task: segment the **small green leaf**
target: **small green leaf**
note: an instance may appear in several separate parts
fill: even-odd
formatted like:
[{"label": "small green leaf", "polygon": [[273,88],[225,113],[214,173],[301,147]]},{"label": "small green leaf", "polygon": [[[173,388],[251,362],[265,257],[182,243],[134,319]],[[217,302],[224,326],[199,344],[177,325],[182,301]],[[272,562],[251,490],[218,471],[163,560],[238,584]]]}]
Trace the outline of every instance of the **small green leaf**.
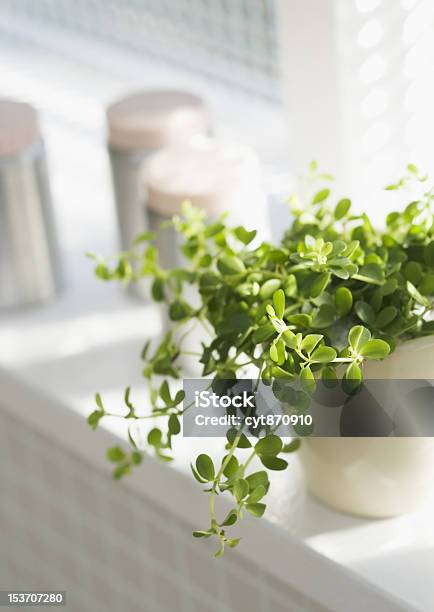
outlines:
[{"label": "small green leaf", "polygon": [[334,213],[334,217],[338,220],[344,217],[348,212],[351,206],[351,202],[349,199],[345,198],[346,199],[341,199],[336,206]]},{"label": "small green leaf", "polygon": [[226,255],[217,261],[217,267],[223,276],[229,275],[227,276],[238,274],[243,274],[246,270],[245,266],[242,260],[236,256]]},{"label": "small green leaf", "polygon": [[297,293],[297,283],[296,278],[294,274],[290,274],[285,280],[284,282],[284,286],[283,286],[285,294],[288,298],[295,297]]},{"label": "small green leaf", "polygon": [[348,340],[350,345],[356,352],[360,351],[361,347],[371,338],[371,334],[369,330],[363,326],[358,325],[351,328],[348,335]]},{"label": "small green leaf", "polygon": [[220,525],[221,526],[230,526],[236,523],[236,522],[238,518],[236,509],[232,509],[227,515],[223,521]]},{"label": "small green leaf", "polygon": [[263,471],[258,471],[248,475],[245,479],[249,485],[249,488],[251,492],[261,485],[267,489],[269,482],[267,472]]},{"label": "small green leaf", "polygon": [[193,310],[189,304],[183,300],[179,299],[170,304],[169,309],[169,316],[172,321],[180,321],[188,318],[192,316]]},{"label": "small green leaf", "polygon": [[104,262],[99,262],[96,266],[94,271],[96,276],[101,280],[108,281],[106,280],[111,280],[112,276],[109,269],[108,268],[107,264]]},{"label": "small green leaf", "polygon": [[167,380],[164,380],[160,387],[159,393],[161,398],[164,402],[167,405],[171,405],[172,401],[172,399],[170,393],[168,382]]},{"label": "small green leaf", "polygon": [[348,247],[347,243],[342,240],[336,240],[331,243],[329,242],[325,244],[330,246],[326,249],[330,252],[328,254],[332,256],[332,258],[336,257],[343,254],[347,249]]},{"label": "small green leaf", "polygon": [[281,281],[278,279],[269,279],[261,286],[259,294],[260,298],[267,299],[271,297],[275,291],[279,289],[281,285]]},{"label": "small green leaf", "polygon": [[396,278],[390,278],[378,289],[380,290],[382,295],[385,296],[391,295],[396,289],[398,284]]},{"label": "small green leaf", "polygon": [[358,317],[365,323],[370,326],[374,324],[376,316],[374,311],[371,305],[366,302],[362,301],[357,301],[355,304],[355,311]]},{"label": "small green leaf", "polygon": [[209,272],[207,271],[202,274],[199,279],[199,287],[201,294],[207,295],[209,294],[213,294],[221,284],[221,279],[217,273],[213,272]]},{"label": "small green leaf", "polygon": [[242,311],[243,312],[236,312],[228,314],[223,321],[218,327],[218,332],[221,334],[229,334],[244,333],[250,326],[252,322],[250,318],[246,313]]},{"label": "small green leaf", "polygon": [[284,460],[278,457],[263,456],[260,458],[262,463],[267,469],[275,471],[281,471],[286,469],[288,465],[287,461]]},{"label": "small green leaf", "polygon": [[288,329],[283,332],[282,337],[283,342],[284,341],[285,345],[289,347],[290,349],[294,349],[296,346],[296,335],[290,330]]},{"label": "small green leaf", "polygon": [[247,503],[250,504],[256,503],[260,501],[265,495],[267,491],[266,492],[266,488],[262,485],[260,485],[254,489],[247,499]]},{"label": "small green leaf", "polygon": [[377,314],[375,322],[375,327],[379,328],[383,328],[390,324],[395,318],[397,316],[398,312],[397,308],[393,306],[386,306]]},{"label": "small green leaf", "polygon": [[290,371],[286,370],[279,366],[274,366],[272,369],[272,374],[277,380],[281,379],[292,380],[294,377],[294,373]]},{"label": "small green leaf", "polygon": [[233,493],[238,502],[240,502],[243,498],[247,496],[249,492],[249,486],[248,482],[244,479],[237,479],[234,484],[233,489]]},{"label": "small green leaf", "polygon": [[255,238],[256,234],[256,230],[248,231],[242,226],[238,226],[234,231],[235,236],[245,245],[247,245]]},{"label": "small green leaf", "polygon": [[388,343],[380,339],[372,339],[367,341],[360,350],[360,354],[368,359],[372,359],[376,360],[385,358],[390,352],[390,347]]},{"label": "small green leaf", "polygon": [[168,463],[173,461],[173,457],[168,455],[163,454],[160,449],[156,449],[156,454],[159,460],[164,462]]},{"label": "small green leaf", "polygon": [[107,450],[107,459],[112,462],[118,462],[122,461],[126,459],[126,455],[124,451],[118,446],[113,446]]},{"label": "small green leaf", "polygon": [[[283,320],[279,319],[276,317],[271,317],[270,320],[271,323],[276,332],[280,335],[281,334],[285,331],[287,327]],[[277,338],[275,342],[278,342]]]},{"label": "small green leaf", "polygon": [[332,326],[335,321],[335,308],[329,304],[322,304],[319,308],[314,314],[312,321],[312,327],[316,329],[325,329]]},{"label": "small green leaf", "polygon": [[374,263],[366,264],[359,269],[358,276],[361,277],[366,283],[381,284],[384,282],[384,272],[380,265]]},{"label": "small green leaf", "polygon": [[176,406],[183,402],[183,401],[185,398],[185,394],[184,390],[178,390],[172,402],[173,405]]},{"label": "small green leaf", "polygon": [[235,548],[239,543],[241,539],[242,538],[229,538],[226,540],[226,544],[231,548]]},{"label": "small green leaf", "polygon": [[334,348],[327,346],[320,346],[312,353],[311,358],[311,362],[324,363],[330,363],[336,358],[337,354],[336,350]]},{"label": "small green leaf", "polygon": [[316,384],[314,376],[309,366],[305,366],[301,371],[300,376],[301,383],[304,390],[311,394],[315,392]]},{"label": "small green leaf", "polygon": [[288,317],[287,319],[289,323],[296,326],[297,327],[305,328],[309,328],[310,327],[312,322],[312,318],[309,315],[305,314],[296,314]]},{"label": "small green leaf", "polygon": [[[237,447],[240,448],[250,448],[251,444],[248,439],[244,433],[242,433],[238,441]],[[236,429],[229,429],[226,435],[229,444],[232,445],[234,444],[235,440],[239,433]]]},{"label": "small green leaf", "polygon": [[434,241],[432,241],[427,245],[425,246],[424,253],[424,259],[426,264],[431,267],[434,267]]},{"label": "small green leaf", "polygon": [[335,369],[331,366],[328,366],[324,367],[321,373],[321,379],[323,383],[326,388],[332,388],[336,387],[337,383],[337,375]]},{"label": "small green leaf", "polygon": [[151,286],[151,294],[153,299],[157,302],[161,302],[165,300],[164,281],[160,278],[155,278]]},{"label": "small green leaf", "polygon": [[157,447],[161,445],[162,435],[162,431],[158,428],[152,428],[148,434],[147,439],[149,445]]},{"label": "small green leaf", "polygon": [[317,297],[324,291],[328,284],[331,276],[329,272],[322,272],[324,273],[317,274],[310,283],[309,287],[309,291],[310,297],[315,298]]},{"label": "small green leaf", "polygon": [[312,204],[316,204],[322,202],[327,199],[330,193],[330,189],[323,189],[316,193],[312,200]]},{"label": "small green leaf", "polygon": [[215,471],[212,459],[206,454],[200,454],[196,460],[196,469],[199,475],[208,482],[214,480],[215,476]]},{"label": "small green leaf", "polygon": [[129,413],[127,414],[125,418],[133,418],[135,415],[135,410],[133,405],[130,399],[130,395],[131,391],[130,387],[125,388],[124,397],[124,402],[128,409],[129,409]]},{"label": "small green leaf", "polygon": [[113,474],[113,478],[117,480],[122,478],[122,477],[130,474],[131,472],[131,466],[128,464],[121,464],[114,469]]},{"label": "small green leaf", "polygon": [[323,338],[323,335],[319,334],[307,334],[309,335],[305,336],[301,344],[301,350],[309,355]]},{"label": "small green leaf", "polygon": [[142,463],[143,458],[142,453],[141,453],[138,451],[133,451],[131,454],[131,460],[134,465],[138,465]]},{"label": "small green leaf", "polygon": [[405,278],[411,282],[415,286],[419,284],[423,277],[422,267],[420,263],[415,261],[409,261],[404,267],[404,274]]},{"label": "small green leaf", "polygon": [[434,293],[434,274],[425,274],[418,288],[419,292],[423,294],[424,295],[433,295]]},{"label": "small green leaf", "polygon": [[154,232],[148,231],[147,231],[140,234],[134,239],[133,244],[134,246],[139,244],[143,242],[151,241],[155,239],[155,235]]},{"label": "small green leaf", "polygon": [[279,359],[277,347],[275,343],[274,343],[270,346],[269,353],[271,360],[277,363]]},{"label": "small green leaf", "polygon": [[97,394],[96,392],[95,399],[96,404],[103,413],[105,409],[104,408],[101,396],[98,392]]},{"label": "small green leaf", "polygon": [[301,440],[298,438],[294,438],[291,442],[287,444],[282,448],[282,452],[285,453],[291,453],[295,452],[299,449],[301,445]]},{"label": "small green leaf", "polygon": [[224,538],[220,538],[220,544],[219,548],[215,554],[215,558],[218,559],[222,557],[224,553],[225,546],[225,542]]},{"label": "small green leaf", "polygon": [[410,281],[407,281],[406,285],[407,289],[408,292],[413,299],[418,303],[422,305],[426,308],[430,308],[430,303],[428,299],[422,295]]},{"label": "small green leaf", "polygon": [[282,448],[282,441],[280,437],[274,434],[270,434],[262,438],[256,443],[255,448],[256,453],[260,456],[273,456],[278,455]]},{"label": "small green leaf", "polygon": [[275,331],[273,325],[269,322],[268,322],[253,332],[252,340],[256,344],[261,344],[267,340],[268,340],[273,336]]},{"label": "small green leaf", "polygon": [[208,481],[199,474],[192,464],[190,464],[190,467],[194,476],[194,477],[199,483],[204,484],[208,482]]},{"label": "small green leaf", "polygon": [[178,418],[175,414],[171,414],[168,421],[168,429],[171,435],[177,435],[180,433],[181,429],[180,423]]},{"label": "small green leaf", "polygon": [[285,308],[285,295],[282,289],[278,289],[273,295],[273,301],[274,309],[278,318],[282,320],[283,316]]},{"label": "small green leaf", "polygon": [[[229,479],[233,477],[236,473],[239,467],[239,463],[236,457],[235,456],[231,456],[223,471],[223,474]],[[222,465],[225,463],[227,456],[225,456],[222,461]]]},{"label": "small green leaf", "polygon": [[224,230],[225,228],[224,224],[219,222],[208,224],[204,231],[204,233],[207,238],[210,238],[215,236]]},{"label": "small green leaf", "polygon": [[250,504],[246,504],[246,510],[253,516],[259,518],[264,514],[266,507],[266,505],[262,503],[254,503]]},{"label": "small green leaf", "polygon": [[278,360],[277,358],[277,363],[279,366],[283,365],[286,359],[286,353],[285,344],[282,339],[279,339],[276,344],[277,354]]},{"label": "small green leaf", "polygon": [[344,385],[344,389],[349,393],[353,393],[360,385],[362,381],[362,373],[359,365],[355,361],[349,365],[346,371],[343,383]]},{"label": "small green leaf", "polygon": [[271,317],[275,317],[276,315],[276,314],[273,307],[272,308],[271,304],[267,304],[266,309],[267,314]]},{"label": "small green leaf", "polygon": [[104,416],[104,412],[98,409],[94,411],[89,415],[87,419],[88,423],[92,429],[96,430],[97,427],[101,418]]},{"label": "small green leaf", "polygon": [[213,533],[212,531],[198,530],[192,532],[193,537],[198,538],[209,538]]},{"label": "small green leaf", "polygon": [[336,310],[340,317],[347,315],[351,310],[353,303],[353,297],[351,291],[346,287],[342,286],[337,289],[335,295],[335,302]]}]

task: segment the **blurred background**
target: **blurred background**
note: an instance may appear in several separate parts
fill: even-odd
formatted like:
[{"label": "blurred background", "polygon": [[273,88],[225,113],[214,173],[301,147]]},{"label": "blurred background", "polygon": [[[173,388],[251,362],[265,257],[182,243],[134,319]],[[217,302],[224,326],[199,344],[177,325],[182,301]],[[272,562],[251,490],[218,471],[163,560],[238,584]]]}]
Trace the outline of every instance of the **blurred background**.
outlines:
[{"label": "blurred background", "polygon": [[[58,208],[57,214],[63,245],[67,249],[80,239],[98,248],[101,238],[115,232],[104,145],[106,104],[134,89],[161,87],[183,88],[201,94],[211,108],[216,132],[254,145],[266,167],[266,175],[299,171],[307,159],[317,159],[323,168],[336,172],[340,181],[355,193],[367,185],[378,188],[399,173],[407,160],[429,168],[433,162],[431,137],[434,133],[433,102],[433,6],[429,0],[362,0],[314,2],[265,0],[97,0],[2,0],[0,7],[1,56],[0,87],[2,96],[14,97],[34,104],[40,111],[48,150],[52,185]],[[79,237],[74,227],[82,208],[87,214]],[[376,207],[365,202],[367,209]]]},{"label": "blurred background", "polygon": [[288,192],[294,175],[311,159],[317,159],[322,168],[335,173],[340,185],[375,215],[378,201],[388,204],[379,189],[399,176],[408,160],[428,170],[433,166],[434,154],[431,142],[434,131],[433,38],[434,8],[431,0],[306,0],[112,0],[1,0],[0,7],[0,94],[32,103],[39,111],[48,153],[51,185],[63,250],[106,248],[116,233],[109,168],[105,148],[105,108],[111,101],[137,89],[161,87],[180,88],[201,95],[212,112],[214,132],[254,146],[261,159],[269,191]]},{"label": "blurred background", "polygon": [[46,149],[56,231],[60,245],[63,285],[86,288],[86,295],[96,291],[83,253],[90,250],[108,254],[118,249],[118,228],[106,141],[106,109],[111,102],[137,90],[161,88],[180,89],[199,95],[209,110],[213,134],[251,146],[261,161],[274,237],[278,238],[288,219],[284,202],[293,187],[295,176],[314,158],[321,169],[335,173],[339,195],[348,195],[379,222],[397,202],[381,188],[401,175],[408,161],[419,165],[422,171],[433,169],[434,93],[432,70],[434,63],[434,4],[428,0],[280,0],[0,0],[0,96],[28,102],[36,108]]}]

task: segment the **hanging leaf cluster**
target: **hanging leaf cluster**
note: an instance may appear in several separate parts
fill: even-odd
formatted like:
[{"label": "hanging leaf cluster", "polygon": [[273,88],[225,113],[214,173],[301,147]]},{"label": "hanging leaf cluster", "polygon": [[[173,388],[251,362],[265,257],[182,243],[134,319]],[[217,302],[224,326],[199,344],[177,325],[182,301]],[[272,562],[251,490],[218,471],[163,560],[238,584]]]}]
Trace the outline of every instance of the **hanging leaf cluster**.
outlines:
[{"label": "hanging leaf cluster", "polygon": [[[434,333],[432,310],[434,290],[434,260],[433,189],[426,188],[426,178],[410,163],[405,176],[387,190],[415,188],[421,193],[402,210],[388,214],[384,228],[375,228],[366,213],[353,212],[350,198],[335,200],[327,186],[302,198],[294,196],[290,199],[292,221],[280,244],[258,241],[255,230],[228,226],[224,216],[211,222],[188,202],[182,206],[182,215],[170,222],[182,239],[181,251],[186,265],[168,270],[160,266],[153,234],[146,233],[137,238],[130,252],[122,253],[113,264],[94,254],[96,274],[102,281],[117,280],[127,284],[149,276],[152,280],[151,295],[156,302],[164,302],[173,325],[151,355],[149,342],[143,352],[143,373],[150,387],[151,412],[139,416],[126,392],[124,418],[131,424],[139,419],[162,417],[166,427],[153,427],[147,437],[148,448],[164,462],[172,459],[172,438],[181,432],[180,417],[192,406],[183,406],[184,392],[171,393],[168,381],[180,379],[184,332],[195,323],[204,327],[208,334],[196,359],[213,386],[242,378],[247,364],[255,369],[258,380],[270,385],[278,398],[291,392],[292,402],[301,411],[308,403],[320,379],[326,384],[341,382],[349,394],[355,391],[362,381],[364,362],[384,359],[402,341]],[[218,539],[217,557],[228,547],[236,546],[239,540],[226,533],[246,512],[260,518],[266,509],[264,499],[269,489],[269,471],[286,469],[289,463],[281,456],[296,451],[301,441],[286,442],[270,431],[255,442],[242,431],[229,431],[218,466],[206,453],[192,460],[192,474],[210,495],[210,525],[193,533],[194,537]],[[142,458],[130,429],[131,454],[115,446],[107,456],[115,465],[116,478],[128,473]],[[227,516],[219,519],[214,504],[219,493],[231,494],[234,506]],[[107,413],[98,394],[95,409],[88,418],[94,429]],[[328,181],[330,176],[319,172],[314,162],[308,171],[311,186],[316,180]],[[200,306],[188,303],[185,286],[195,286],[200,297]],[[261,470],[250,468],[253,459],[261,461]],[[297,391],[284,387],[298,383]]]}]

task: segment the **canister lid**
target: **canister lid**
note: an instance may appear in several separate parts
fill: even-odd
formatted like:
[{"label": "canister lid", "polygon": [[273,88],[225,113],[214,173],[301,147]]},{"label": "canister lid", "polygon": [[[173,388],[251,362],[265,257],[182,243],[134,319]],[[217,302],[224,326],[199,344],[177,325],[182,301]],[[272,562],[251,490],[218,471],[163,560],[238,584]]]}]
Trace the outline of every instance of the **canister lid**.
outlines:
[{"label": "canister lid", "polygon": [[251,191],[257,185],[260,178],[260,165],[256,154],[248,147],[235,142],[218,140],[209,138],[201,138],[187,145],[165,148],[152,155],[145,163],[143,171],[144,182],[147,193],[149,207],[165,216],[172,216],[179,213],[181,203],[189,199],[194,205],[204,209],[210,215],[221,214],[233,205],[235,200],[242,199],[247,190]]},{"label": "canister lid", "polygon": [[208,130],[209,118],[203,100],[197,96],[187,92],[164,90],[159,91],[146,91],[133,94],[118,101],[109,106],[107,110],[108,142],[115,148],[130,151],[137,151],[147,149],[154,149],[182,142],[197,134],[205,134]]},{"label": "canister lid", "polygon": [[5,157],[14,156],[19,154],[36,141],[39,137],[39,130],[37,113],[35,109],[28,104],[8,99],[0,99],[0,156]]}]

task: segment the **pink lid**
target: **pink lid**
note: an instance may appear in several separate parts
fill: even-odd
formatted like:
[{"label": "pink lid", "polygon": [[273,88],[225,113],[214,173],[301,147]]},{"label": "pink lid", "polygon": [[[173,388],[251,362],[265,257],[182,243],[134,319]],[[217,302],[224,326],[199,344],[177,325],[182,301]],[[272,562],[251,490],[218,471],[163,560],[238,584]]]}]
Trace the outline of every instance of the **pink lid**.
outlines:
[{"label": "pink lid", "polygon": [[237,200],[243,200],[247,190],[256,188],[261,175],[260,165],[256,154],[248,147],[236,142],[203,138],[199,138],[186,145],[165,148],[155,153],[145,162],[143,173],[149,207],[163,215],[168,216],[179,214],[182,201],[188,200],[211,215],[221,213],[236,205]]},{"label": "pink lid", "polygon": [[185,92],[165,90],[141,92],[126,97],[110,105],[107,110],[108,142],[115,148],[131,151],[136,151],[146,149],[155,149],[165,146],[182,142],[197,134],[204,134],[208,131],[209,119],[203,100],[197,96]]},{"label": "pink lid", "polygon": [[0,156],[6,157],[18,155],[36,141],[40,136],[36,110],[28,104],[8,99],[0,99]]}]

